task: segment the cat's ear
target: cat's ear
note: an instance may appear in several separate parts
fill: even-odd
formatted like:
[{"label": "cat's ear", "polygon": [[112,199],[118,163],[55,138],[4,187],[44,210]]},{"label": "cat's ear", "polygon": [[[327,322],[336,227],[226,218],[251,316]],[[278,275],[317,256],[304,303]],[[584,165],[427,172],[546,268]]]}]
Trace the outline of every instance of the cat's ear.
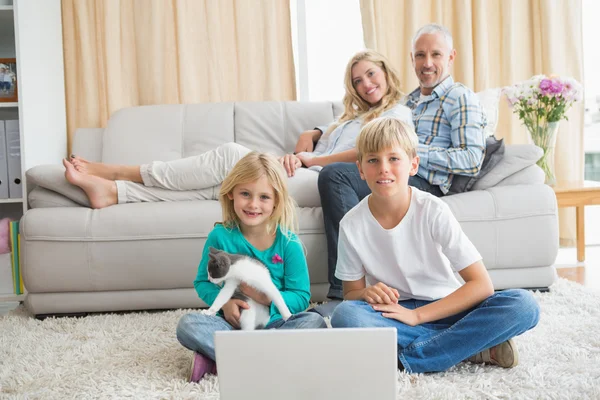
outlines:
[{"label": "cat's ear", "polygon": [[214,253],[209,253],[208,255],[210,260],[211,260],[215,261],[216,259],[216,257]]}]

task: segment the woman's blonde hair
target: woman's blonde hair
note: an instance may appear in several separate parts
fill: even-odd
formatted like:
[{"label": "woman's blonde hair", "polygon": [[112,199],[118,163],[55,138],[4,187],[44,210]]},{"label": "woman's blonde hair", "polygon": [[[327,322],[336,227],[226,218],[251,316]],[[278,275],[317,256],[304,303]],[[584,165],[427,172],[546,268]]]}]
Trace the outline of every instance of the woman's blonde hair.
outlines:
[{"label": "woman's blonde hair", "polygon": [[[332,131],[345,121],[352,120],[358,117],[363,117],[363,123],[367,123],[373,119],[378,117],[385,111],[394,107],[400,101],[404,94],[401,90],[401,83],[397,72],[392,66],[385,56],[371,49],[366,50],[356,53],[347,64],[344,78],[345,92],[343,100],[344,108],[344,112],[340,117],[337,122],[328,129],[327,133]],[[384,73],[387,84],[387,91],[382,98],[376,105],[372,105],[366,101],[359,95],[354,86],[352,78],[352,69],[359,61],[369,61],[381,68]]]},{"label": "woman's blonde hair", "polygon": [[223,182],[219,194],[219,198],[222,208],[223,225],[227,228],[240,227],[240,220],[235,212],[233,201],[229,196],[237,185],[256,181],[265,175],[269,183],[273,188],[275,196],[273,212],[268,222],[267,229],[270,234],[274,234],[279,226],[286,237],[297,230],[297,223],[295,203],[288,192],[287,181],[283,167],[274,156],[254,151],[248,154],[238,161]]},{"label": "woman's blonde hair", "polygon": [[357,158],[360,164],[365,154],[375,153],[398,146],[406,152],[409,157],[414,158],[417,154],[416,150],[419,142],[414,129],[408,124],[396,118],[390,117],[379,117],[369,122],[362,128],[358,138],[356,147],[357,151]]}]

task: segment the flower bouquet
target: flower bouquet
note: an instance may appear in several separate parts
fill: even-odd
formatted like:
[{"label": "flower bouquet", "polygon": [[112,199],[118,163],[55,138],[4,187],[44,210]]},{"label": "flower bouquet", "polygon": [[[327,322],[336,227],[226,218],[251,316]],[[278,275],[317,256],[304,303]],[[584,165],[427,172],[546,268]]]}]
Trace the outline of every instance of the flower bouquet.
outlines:
[{"label": "flower bouquet", "polygon": [[543,155],[537,163],[542,168],[546,177],[545,182],[550,185],[555,184],[554,165],[554,151],[559,121],[567,118],[566,113],[575,102],[582,100],[582,86],[574,78],[537,75],[526,81],[503,88],[503,92],[506,96],[510,105],[529,132],[532,143],[543,149]]}]

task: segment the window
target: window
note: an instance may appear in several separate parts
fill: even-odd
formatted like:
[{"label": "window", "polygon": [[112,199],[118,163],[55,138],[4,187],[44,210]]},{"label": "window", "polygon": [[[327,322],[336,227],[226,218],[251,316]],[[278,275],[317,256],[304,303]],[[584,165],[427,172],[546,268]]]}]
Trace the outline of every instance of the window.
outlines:
[{"label": "window", "polygon": [[290,0],[292,31],[292,38],[296,71],[296,80],[298,100],[305,101],[341,100],[344,94],[344,86],[343,82],[345,67],[349,59],[358,51],[364,48],[364,43],[359,0]]},{"label": "window", "polygon": [[584,82],[582,82],[584,87],[585,118],[584,129],[585,168],[584,179],[600,181],[600,55],[597,50],[597,39],[600,35],[600,27],[596,21],[596,17],[600,12],[600,3],[594,0],[583,0],[582,4],[583,8],[582,24],[583,28]]}]

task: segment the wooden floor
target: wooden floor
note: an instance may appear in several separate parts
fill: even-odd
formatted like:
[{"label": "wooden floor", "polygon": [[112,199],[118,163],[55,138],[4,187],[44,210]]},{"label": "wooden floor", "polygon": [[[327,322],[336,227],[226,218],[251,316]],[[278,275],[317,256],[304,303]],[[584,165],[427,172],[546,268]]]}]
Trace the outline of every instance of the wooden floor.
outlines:
[{"label": "wooden floor", "polygon": [[577,260],[575,248],[560,248],[555,265],[559,276],[579,283],[585,286],[600,290],[600,245],[588,245],[586,248],[586,260],[578,264]]}]

